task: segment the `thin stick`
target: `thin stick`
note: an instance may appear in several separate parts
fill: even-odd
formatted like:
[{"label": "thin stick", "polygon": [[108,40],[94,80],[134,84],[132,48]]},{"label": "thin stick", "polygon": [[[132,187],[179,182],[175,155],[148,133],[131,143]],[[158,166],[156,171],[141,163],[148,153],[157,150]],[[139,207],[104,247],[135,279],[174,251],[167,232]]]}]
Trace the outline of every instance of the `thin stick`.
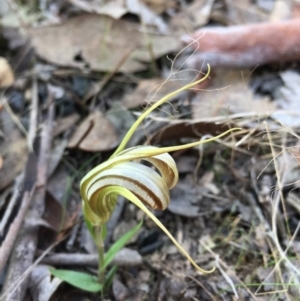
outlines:
[{"label": "thin stick", "polygon": [[31,108],[30,123],[30,127],[28,135],[28,145],[30,150],[33,150],[33,143],[36,135],[38,118],[38,93],[37,80],[35,77],[32,82],[32,101]]}]

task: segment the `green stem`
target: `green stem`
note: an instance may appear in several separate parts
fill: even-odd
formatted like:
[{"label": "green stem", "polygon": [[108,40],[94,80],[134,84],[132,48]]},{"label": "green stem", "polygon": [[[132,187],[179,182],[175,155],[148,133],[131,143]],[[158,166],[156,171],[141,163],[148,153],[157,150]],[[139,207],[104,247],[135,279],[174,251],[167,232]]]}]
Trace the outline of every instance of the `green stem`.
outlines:
[{"label": "green stem", "polygon": [[104,284],[104,269],[101,268],[104,266],[104,243],[102,237],[102,227],[98,226],[100,227],[96,227],[95,232],[96,244],[98,251],[98,280],[100,284]]}]

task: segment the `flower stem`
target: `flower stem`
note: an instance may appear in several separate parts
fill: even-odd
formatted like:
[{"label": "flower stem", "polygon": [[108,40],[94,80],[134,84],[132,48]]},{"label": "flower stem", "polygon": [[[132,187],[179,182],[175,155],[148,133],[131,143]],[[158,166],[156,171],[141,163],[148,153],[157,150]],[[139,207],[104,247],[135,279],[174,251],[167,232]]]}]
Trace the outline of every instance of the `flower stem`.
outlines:
[{"label": "flower stem", "polygon": [[102,237],[102,226],[101,228],[100,226],[95,228],[95,232],[96,244],[98,251],[98,280],[100,284],[104,284],[104,271],[102,268],[104,265],[104,243]]}]

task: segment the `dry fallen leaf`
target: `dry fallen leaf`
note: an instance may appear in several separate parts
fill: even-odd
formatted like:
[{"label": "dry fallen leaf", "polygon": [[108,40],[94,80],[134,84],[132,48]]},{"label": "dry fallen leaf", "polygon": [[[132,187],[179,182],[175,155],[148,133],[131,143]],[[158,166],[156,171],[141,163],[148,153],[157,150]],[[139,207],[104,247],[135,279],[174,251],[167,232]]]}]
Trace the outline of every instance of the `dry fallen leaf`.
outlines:
[{"label": "dry fallen leaf", "polygon": [[148,25],[152,25],[157,27],[161,33],[167,33],[167,25],[160,16],[156,15],[152,8],[148,7],[142,2],[138,0],[125,0],[127,1],[119,0],[112,0],[106,3],[100,3],[95,0],[90,1],[78,0],[69,0],[72,4],[76,6],[86,12],[99,14],[108,16],[114,19],[119,19],[127,13],[136,14],[140,19],[142,24]]},{"label": "dry fallen leaf", "polygon": [[12,69],[6,59],[2,57],[0,57],[0,88],[8,87],[9,86],[13,84],[14,80],[14,75]]},{"label": "dry fallen leaf", "polygon": [[176,2],[172,0],[142,0],[142,2],[146,5],[152,10],[158,14],[160,14],[167,10],[168,9],[176,8]]},{"label": "dry fallen leaf", "polygon": [[28,152],[28,148],[26,139],[24,138],[6,110],[3,110],[0,115],[0,119],[1,129],[3,136],[0,143],[0,153],[3,160],[3,164],[0,173],[0,191],[5,188],[13,182],[18,174],[23,170],[27,160]]},{"label": "dry fallen leaf", "polygon": [[74,113],[66,117],[61,118],[57,120],[53,130],[53,136],[55,137],[66,131],[72,127],[78,121],[80,117],[78,114]]},{"label": "dry fallen leaf", "polygon": [[258,8],[258,6],[250,0],[246,0],[237,2],[238,1],[225,0],[226,4],[227,21],[229,25],[238,24],[256,23],[259,22],[268,21],[269,16],[266,12]]},{"label": "dry fallen leaf", "polygon": [[30,287],[34,301],[46,301],[50,300],[51,297],[58,287],[63,281],[57,278],[52,276],[49,270],[49,266],[45,265],[39,265],[35,267],[30,275]]},{"label": "dry fallen leaf", "polygon": [[[58,201],[51,193],[47,192],[45,200],[45,203],[46,209],[43,216],[43,220],[47,222],[47,223],[51,228],[53,230],[58,232],[63,230],[66,229],[70,222],[71,217],[69,212],[64,207],[61,203],[64,200],[62,199]],[[50,240],[48,236],[48,240],[47,242]]]},{"label": "dry fallen leaf", "polygon": [[280,87],[279,92],[279,98],[274,100],[277,110],[271,114],[271,117],[278,121],[283,125],[287,127],[297,128],[300,127],[300,112],[299,108],[300,90],[300,77],[299,73],[291,70],[285,71],[280,73],[281,80],[283,80],[284,86]]},{"label": "dry fallen leaf", "polygon": [[146,105],[150,103],[154,103],[155,102],[164,96],[182,87],[182,81],[168,81],[164,83],[165,80],[160,78],[155,78],[153,79],[149,79],[141,80],[138,86],[133,93],[127,94],[122,101],[125,107],[130,109],[142,105]]},{"label": "dry fallen leaf", "polygon": [[292,12],[292,18],[300,18],[300,2],[298,2],[298,3],[294,1],[293,3]]},{"label": "dry fallen leaf", "polygon": [[106,3],[100,3],[99,1],[95,0],[88,1],[80,0],[67,0],[75,6],[86,12],[106,15],[112,18],[117,19],[121,18],[123,15],[127,13],[127,9],[124,6],[124,4],[122,0],[112,0]]},{"label": "dry fallen leaf", "polygon": [[142,24],[147,25],[156,26],[160,33],[167,33],[168,29],[167,25],[161,17],[159,16],[147,6],[142,3],[141,1],[137,0],[126,0],[126,6],[128,10],[128,12],[138,15],[140,19]]},{"label": "dry fallen leaf", "polygon": [[25,165],[27,159],[27,155],[28,151],[26,139],[21,138],[17,140],[6,145],[0,149],[3,157],[3,165],[1,169],[0,178],[0,191],[12,183],[15,178],[23,169]]},{"label": "dry fallen leaf", "polygon": [[[173,195],[172,200],[172,201],[168,207],[167,209],[174,214],[186,217],[193,218],[201,216],[201,214],[199,206],[196,206],[192,204],[188,201],[185,199],[187,198],[185,194],[184,198],[181,194],[181,200],[176,199],[175,200]],[[204,213],[207,214],[207,212]]]},{"label": "dry fallen leaf", "polygon": [[[181,48],[179,38],[171,35],[158,35],[142,32],[140,31],[139,24],[123,20],[114,20],[108,17],[92,14],[84,14],[79,16],[69,19],[64,23],[59,25],[36,28],[31,28],[29,31],[32,42],[39,56],[49,62],[61,66],[66,66],[82,68],[88,65],[92,70],[99,71],[110,71],[121,61],[125,53],[134,50],[125,62],[118,71],[127,73],[140,71],[148,68],[144,63],[152,62],[153,58],[152,53],[157,58],[170,52],[177,51]],[[151,52],[149,48],[149,41],[151,44]]]},{"label": "dry fallen leaf", "polygon": [[249,86],[249,78],[247,69],[243,71],[231,70],[218,70],[216,69],[212,75],[212,84],[208,87],[208,91],[200,91],[193,101],[192,113],[194,119],[201,119],[210,117],[223,116],[232,113],[246,113],[253,112],[259,114],[271,114],[275,109],[274,103],[270,101],[269,97],[265,97],[255,98],[253,93]]},{"label": "dry fallen leaf", "polygon": [[213,8],[214,0],[205,0],[199,1],[194,1],[194,2],[172,18],[170,24],[171,28],[175,31],[179,31],[184,33],[188,32],[192,32],[193,30],[197,29],[202,26],[207,24],[210,18],[212,9]]},{"label": "dry fallen leaf", "polygon": [[227,130],[228,130],[228,125],[219,123],[207,122],[189,122],[185,120],[179,120],[159,129],[147,140],[152,143],[150,144],[155,144],[174,139],[187,138],[198,138],[204,135],[210,135],[215,136]]},{"label": "dry fallen leaf", "polygon": [[92,114],[85,119],[79,126],[71,138],[69,142],[68,147],[73,148],[77,147],[82,150],[93,152],[104,151],[110,150],[117,146],[119,142],[119,138],[116,133],[115,129],[109,120],[99,111]]},{"label": "dry fallen leaf", "polygon": [[291,18],[292,13],[293,1],[289,0],[284,0],[286,1],[280,0],[275,0],[273,6],[272,12],[270,16],[270,21],[274,22],[283,20],[287,20]]}]

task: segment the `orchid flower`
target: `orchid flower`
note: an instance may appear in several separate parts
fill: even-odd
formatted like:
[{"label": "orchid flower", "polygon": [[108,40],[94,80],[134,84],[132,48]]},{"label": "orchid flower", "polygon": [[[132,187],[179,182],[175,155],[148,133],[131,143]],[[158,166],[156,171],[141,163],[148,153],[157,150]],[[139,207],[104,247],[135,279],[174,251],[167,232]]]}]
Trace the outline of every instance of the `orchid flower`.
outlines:
[{"label": "orchid flower", "polygon": [[[125,148],[129,140],[143,120],[155,109],[182,91],[189,89],[208,78],[210,70],[208,65],[208,72],[202,79],[187,85],[167,95],[154,104],[143,113],[132,126],[127,133],[117,149],[109,159],[88,172],[81,182],[80,187],[81,196],[83,201],[83,207],[85,219],[94,227],[101,227],[106,224],[113,213],[119,194],[130,201],[138,207],[153,220],[170,239],[180,251],[198,271],[204,274],[213,272],[214,268],[209,271],[204,270],[198,266],[190,256],[176,240],[166,228],[154,215],[148,208],[164,210],[169,205],[170,199],[169,190],[173,188],[178,182],[178,173],[175,161],[168,153],[171,152],[186,149],[216,140],[232,131],[237,129],[233,128],[215,137],[208,139],[182,145],[166,147],[144,146],[138,146],[126,149]],[[147,161],[154,166],[156,170],[142,164],[139,160]]]}]

